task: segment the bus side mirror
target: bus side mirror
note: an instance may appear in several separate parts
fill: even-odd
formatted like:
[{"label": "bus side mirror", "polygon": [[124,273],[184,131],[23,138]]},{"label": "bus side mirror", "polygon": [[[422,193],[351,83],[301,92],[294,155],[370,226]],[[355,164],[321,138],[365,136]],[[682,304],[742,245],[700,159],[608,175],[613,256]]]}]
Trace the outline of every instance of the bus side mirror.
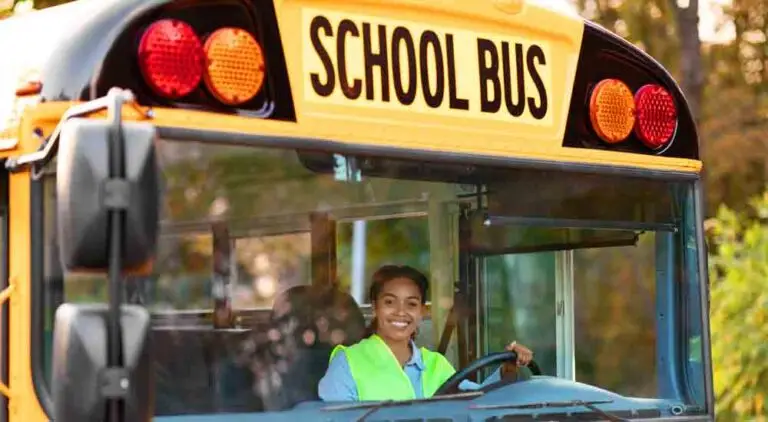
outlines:
[{"label": "bus side mirror", "polygon": [[56,310],[53,343],[52,382],[53,420],[59,422],[102,422],[110,419],[105,417],[107,410],[107,398],[121,398],[125,408],[125,421],[151,421],[154,411],[154,382],[150,351],[150,316],[146,308],[138,305],[121,305],[123,364],[121,369],[107,368],[107,315],[109,311],[106,304],[77,304],[63,303]]},{"label": "bus side mirror", "polygon": [[122,262],[125,269],[133,269],[147,265],[155,255],[158,232],[160,199],[159,172],[157,167],[155,149],[156,130],[150,123],[138,122],[123,122],[121,126],[124,140],[125,181],[110,180],[110,157],[109,152],[111,124],[108,120],[94,120],[74,118],[64,123],[61,133],[57,165],[57,185],[58,223],[61,260],[66,269],[106,272],[109,265],[109,210],[118,207],[125,207],[125,231]]},{"label": "bus side mirror", "polygon": [[[155,151],[156,130],[150,123],[144,123],[72,118],[62,123],[57,165],[57,223],[61,262],[67,270],[110,273],[110,296],[121,277],[120,272],[110,269],[110,263],[121,261],[122,273],[148,267],[155,255],[159,224],[160,180]],[[154,412],[154,382],[151,361],[151,321],[147,308],[120,304],[113,315],[108,304],[65,304],[57,308],[54,332],[52,391],[54,420],[58,422],[104,421],[110,403],[123,403],[123,421],[150,421]],[[110,149],[122,144],[123,177],[113,178],[109,172],[117,165],[111,162]],[[120,215],[121,210],[124,217],[123,229],[113,233],[110,218]],[[112,248],[109,241],[115,237],[123,247]],[[111,333],[120,333],[120,344],[113,343]],[[110,251],[115,251],[121,259],[113,260]],[[118,358],[109,350],[119,350]]]}]

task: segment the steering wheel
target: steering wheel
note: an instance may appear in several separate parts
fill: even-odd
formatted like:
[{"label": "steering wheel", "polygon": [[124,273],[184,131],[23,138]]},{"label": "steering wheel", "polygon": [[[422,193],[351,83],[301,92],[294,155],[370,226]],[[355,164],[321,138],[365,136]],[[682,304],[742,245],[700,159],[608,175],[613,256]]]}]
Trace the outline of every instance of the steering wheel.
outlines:
[{"label": "steering wheel", "polygon": [[[474,361],[466,367],[455,373],[440,386],[436,391],[434,395],[443,395],[457,392],[459,384],[469,376],[481,369],[494,364],[510,361],[517,361],[517,353],[513,351],[506,351],[489,354]],[[533,375],[542,375],[541,371],[535,361],[531,360],[527,366]]]}]

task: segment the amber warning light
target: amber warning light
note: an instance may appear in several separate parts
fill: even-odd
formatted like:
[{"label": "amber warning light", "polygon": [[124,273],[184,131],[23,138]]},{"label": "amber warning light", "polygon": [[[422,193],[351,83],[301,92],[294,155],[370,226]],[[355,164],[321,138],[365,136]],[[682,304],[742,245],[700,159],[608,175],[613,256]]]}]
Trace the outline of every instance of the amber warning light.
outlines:
[{"label": "amber warning light", "polygon": [[253,35],[244,29],[232,27],[221,28],[201,37],[190,25],[182,21],[173,19],[164,19],[153,23],[144,31],[139,44],[139,66],[146,82],[154,92],[166,98],[176,100],[186,96],[203,85],[210,95],[224,105],[233,106],[245,103],[253,99],[263,88],[265,77],[265,64],[262,48]]},{"label": "amber warning light", "polygon": [[257,41],[246,31],[235,28],[222,28],[211,34],[205,43],[204,50],[208,61],[205,74],[205,82],[208,88],[217,99],[225,104],[234,105],[249,101],[260,91],[263,84],[265,71],[264,60],[261,48]]},{"label": "amber warning light", "polygon": [[620,142],[627,138],[633,129],[635,121],[635,110],[632,92],[622,81],[608,79],[601,81],[594,89],[590,101],[590,118],[594,129],[600,138],[609,143],[615,143]]},{"label": "amber warning light", "polygon": [[632,132],[647,147],[653,150],[658,150],[667,145],[671,140],[677,127],[677,109],[671,94],[663,87],[653,84],[644,85],[634,93],[625,83],[617,79],[604,79],[595,86],[590,97],[589,106],[589,116],[591,125],[598,137],[608,144],[616,144],[627,140]]}]

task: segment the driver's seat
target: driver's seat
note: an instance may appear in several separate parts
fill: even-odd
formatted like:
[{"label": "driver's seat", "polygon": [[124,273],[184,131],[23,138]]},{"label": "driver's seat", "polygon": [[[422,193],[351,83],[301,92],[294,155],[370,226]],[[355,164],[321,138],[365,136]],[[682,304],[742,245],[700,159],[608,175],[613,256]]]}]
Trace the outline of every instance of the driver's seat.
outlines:
[{"label": "driver's seat", "polygon": [[270,354],[275,363],[276,371],[272,373],[280,380],[274,389],[270,389],[269,394],[261,393],[267,410],[274,410],[290,408],[301,402],[318,400],[317,387],[327,368],[331,352],[337,344],[350,345],[362,340],[365,329],[365,322],[362,312],[352,297],[332,286],[296,286],[285,291],[276,298],[272,309],[270,327]]}]

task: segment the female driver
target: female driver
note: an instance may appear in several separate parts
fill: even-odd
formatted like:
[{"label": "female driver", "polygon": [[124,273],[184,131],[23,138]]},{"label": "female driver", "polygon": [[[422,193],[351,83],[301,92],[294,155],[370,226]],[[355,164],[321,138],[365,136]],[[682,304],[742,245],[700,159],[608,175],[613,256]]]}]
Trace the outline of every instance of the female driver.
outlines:
[{"label": "female driver", "polygon": [[[328,369],[318,386],[319,397],[325,401],[356,401],[401,400],[431,397],[440,386],[456,371],[443,355],[415,345],[413,339],[425,313],[428,284],[426,277],[420,271],[408,266],[383,266],[374,273],[369,293],[374,312],[374,316],[365,339],[349,347],[337,346],[333,351]],[[521,366],[529,364],[533,354],[529,349],[514,342],[505,348],[518,354],[517,365]],[[483,384],[498,381],[501,377],[514,376],[516,371],[515,364],[505,364]],[[478,389],[478,385],[469,381],[465,381],[458,387],[463,390]]]}]

